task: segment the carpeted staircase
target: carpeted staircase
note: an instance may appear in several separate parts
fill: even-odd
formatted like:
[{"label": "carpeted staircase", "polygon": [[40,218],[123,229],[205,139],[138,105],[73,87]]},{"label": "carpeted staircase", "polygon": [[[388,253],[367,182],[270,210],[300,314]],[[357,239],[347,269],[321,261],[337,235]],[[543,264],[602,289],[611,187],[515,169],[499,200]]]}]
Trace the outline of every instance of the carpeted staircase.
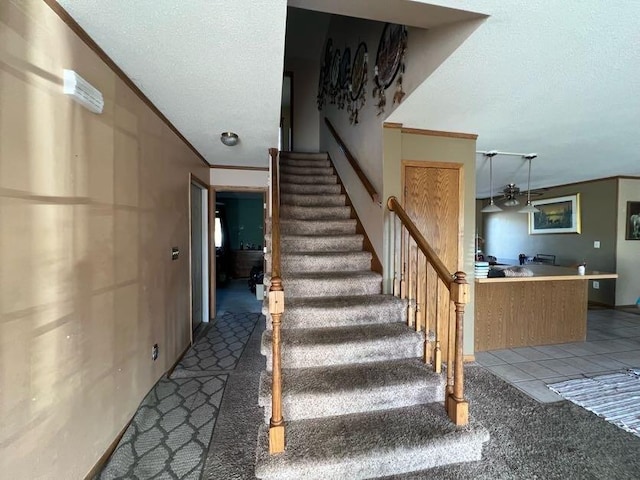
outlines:
[{"label": "carpeted staircase", "polygon": [[[259,400],[265,411],[265,424],[261,427],[257,453],[256,476],[263,479],[340,478],[373,478],[426,469],[445,464],[481,460],[482,444],[488,440],[488,431],[472,421],[465,427],[457,427],[448,420],[444,408],[445,376],[435,373],[421,361],[423,337],[406,326],[406,302],[392,296],[381,294],[382,276],[371,270],[371,253],[363,251],[363,236],[356,233],[356,224],[327,154],[283,153],[280,158],[281,206],[281,265],[285,296],[285,311],[282,321],[283,414],[286,424],[286,452],[275,455],[268,454],[268,425],[271,414],[271,322],[266,305],[267,327],[262,339],[262,350],[267,366],[261,377]],[[270,271],[270,257],[267,253],[267,275]],[[266,245],[271,251],[269,234]]]}]

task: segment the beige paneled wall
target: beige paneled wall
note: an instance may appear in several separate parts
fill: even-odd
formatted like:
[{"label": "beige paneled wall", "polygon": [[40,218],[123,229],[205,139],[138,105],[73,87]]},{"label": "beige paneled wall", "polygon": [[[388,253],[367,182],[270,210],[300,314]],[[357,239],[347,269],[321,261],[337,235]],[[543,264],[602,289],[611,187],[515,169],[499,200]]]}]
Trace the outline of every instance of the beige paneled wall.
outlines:
[{"label": "beige paneled wall", "polygon": [[[207,180],[209,171],[193,152],[66,25],[45,3],[39,0],[5,0],[0,3],[0,469],[2,479],[71,479],[85,476],[132,415],[142,398],[190,342],[188,207],[189,172]],[[62,68],[72,68],[101,90],[106,100],[103,115],[93,115],[62,94]],[[151,347],[156,342],[161,348],[159,361],[151,361]],[[170,247],[180,247],[180,260],[171,262]]]}]

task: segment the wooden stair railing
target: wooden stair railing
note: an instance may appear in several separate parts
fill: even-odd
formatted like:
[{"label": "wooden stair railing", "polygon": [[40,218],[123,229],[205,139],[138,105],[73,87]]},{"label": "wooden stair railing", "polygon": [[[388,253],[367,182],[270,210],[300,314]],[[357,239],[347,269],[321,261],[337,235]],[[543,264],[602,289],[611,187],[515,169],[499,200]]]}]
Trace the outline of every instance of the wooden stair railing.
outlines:
[{"label": "wooden stair railing", "polygon": [[[465,272],[459,271],[452,274],[447,268],[404,210],[395,197],[391,196],[387,202],[387,207],[392,213],[391,219],[392,231],[390,238],[394,273],[393,294],[408,300],[408,324],[416,330],[424,332],[424,363],[431,362],[435,371],[440,374],[442,366],[442,337],[445,337],[447,348],[446,356],[447,374],[445,406],[449,418],[457,425],[466,425],[468,421],[468,403],[464,398],[463,343],[463,321],[465,306],[469,299],[468,285]],[[449,308],[441,308],[438,302],[443,286],[448,292]],[[430,268],[436,273],[436,285],[430,287],[428,279]],[[430,318],[430,310],[435,311],[435,318]],[[441,319],[443,309],[448,313]],[[452,305],[455,309],[455,314],[451,309]]]},{"label": "wooden stair railing", "polygon": [[330,132],[340,147],[351,166],[362,183],[367,192],[374,202],[381,206],[381,198],[375,188],[361,168],[358,162],[327,117],[324,118],[325,122]]},{"label": "wooden stair railing", "polygon": [[284,291],[280,268],[280,222],[279,175],[279,154],[278,149],[272,147],[269,151],[271,158],[272,173],[271,178],[271,283],[268,296],[269,302],[269,311],[272,322],[272,412],[269,430],[269,454],[282,453],[285,449],[285,424],[282,414],[282,390],[281,367],[281,319],[284,312]]}]

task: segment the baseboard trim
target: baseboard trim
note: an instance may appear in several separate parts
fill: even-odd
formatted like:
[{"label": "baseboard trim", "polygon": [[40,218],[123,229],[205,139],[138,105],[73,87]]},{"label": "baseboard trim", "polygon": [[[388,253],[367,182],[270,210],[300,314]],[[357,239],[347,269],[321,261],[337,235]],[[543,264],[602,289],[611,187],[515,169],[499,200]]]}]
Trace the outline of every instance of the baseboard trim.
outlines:
[{"label": "baseboard trim", "polygon": [[[167,370],[166,375],[168,377],[170,377],[177,366],[186,354],[189,349],[190,349],[192,345],[190,342],[183,351],[178,357],[171,367]],[[195,340],[194,338],[194,342],[195,344]]]},{"label": "baseboard trim", "polygon": [[121,439],[133,420],[133,416],[132,416],[110,445],[108,447],[102,456],[98,460],[94,466],[87,474],[84,478],[84,480],[94,480],[98,476],[117,447]]},{"label": "baseboard trim", "polygon": [[475,355],[473,354],[469,355],[463,355],[463,362],[467,363],[474,362],[475,362]]}]

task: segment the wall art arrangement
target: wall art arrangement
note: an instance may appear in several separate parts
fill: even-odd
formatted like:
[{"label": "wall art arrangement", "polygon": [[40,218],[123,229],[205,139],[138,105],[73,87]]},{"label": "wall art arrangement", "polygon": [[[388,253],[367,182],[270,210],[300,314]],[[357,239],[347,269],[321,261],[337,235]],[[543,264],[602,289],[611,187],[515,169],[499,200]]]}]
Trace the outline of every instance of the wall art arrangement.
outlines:
[{"label": "wall art arrangement", "polygon": [[[333,41],[330,37],[327,41],[322,57],[318,84],[317,105],[319,110],[323,109],[327,102],[341,110],[347,110],[351,124],[359,124],[359,113],[365,105],[368,79],[368,49],[366,43],[361,42],[352,56],[350,47],[345,47],[342,51],[333,48]],[[393,97],[393,103],[400,103],[405,95],[402,86],[402,78],[405,71],[405,56],[407,45],[407,30],[405,26],[386,23],[381,36],[376,57],[373,97],[377,99],[378,116],[383,113],[386,102],[386,89],[392,86],[395,80],[396,87]]]},{"label": "wall art arrangement", "polygon": [[580,194],[576,194],[567,196],[531,201],[532,205],[536,207],[539,211],[535,213],[529,213],[529,234],[536,234],[577,233],[581,233]]}]

